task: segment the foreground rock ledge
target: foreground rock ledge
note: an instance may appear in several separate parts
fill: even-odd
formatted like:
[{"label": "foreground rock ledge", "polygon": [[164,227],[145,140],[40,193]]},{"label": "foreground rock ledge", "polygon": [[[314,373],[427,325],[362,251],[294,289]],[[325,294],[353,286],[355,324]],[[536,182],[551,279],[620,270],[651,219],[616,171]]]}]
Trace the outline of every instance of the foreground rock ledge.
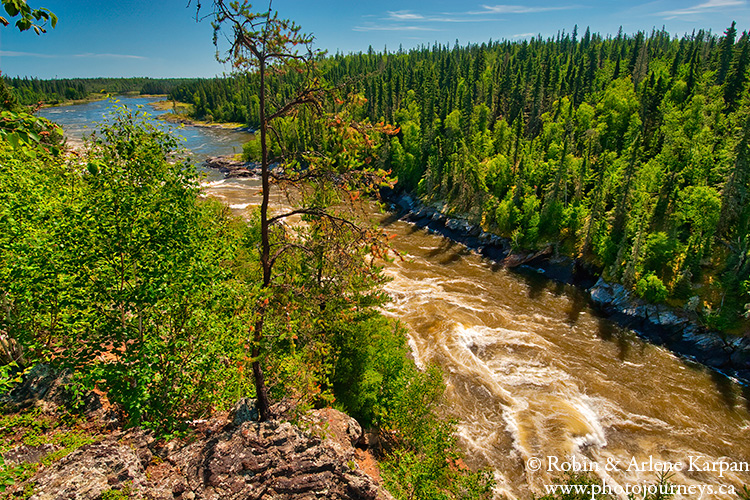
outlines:
[{"label": "foreground rock ledge", "polygon": [[221,418],[201,423],[193,436],[159,445],[146,430],[111,433],[98,442],[83,447],[39,472],[35,478],[33,500],[62,499],[97,499],[116,490],[131,498],[179,499],[392,499],[370,476],[358,469],[354,445],[360,439],[362,431],[355,420],[336,410],[326,409],[313,412],[304,418],[301,427],[288,422],[243,422],[237,426]]}]

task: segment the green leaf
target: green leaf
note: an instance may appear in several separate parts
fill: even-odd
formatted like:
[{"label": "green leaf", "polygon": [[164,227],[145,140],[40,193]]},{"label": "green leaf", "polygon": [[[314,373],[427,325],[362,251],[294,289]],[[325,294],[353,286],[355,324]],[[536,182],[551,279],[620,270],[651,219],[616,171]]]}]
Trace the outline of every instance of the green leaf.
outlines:
[{"label": "green leaf", "polygon": [[32,24],[30,19],[26,18],[22,18],[16,22],[16,25],[20,31],[25,31],[31,28]]},{"label": "green leaf", "polygon": [[8,14],[12,17],[16,16],[19,12],[18,8],[15,4],[15,2],[9,2],[4,4],[5,8],[5,9]]},{"label": "green leaf", "polygon": [[12,132],[8,134],[7,133],[6,138],[7,140],[14,149],[18,148],[20,143],[20,139],[17,133],[16,132]]}]

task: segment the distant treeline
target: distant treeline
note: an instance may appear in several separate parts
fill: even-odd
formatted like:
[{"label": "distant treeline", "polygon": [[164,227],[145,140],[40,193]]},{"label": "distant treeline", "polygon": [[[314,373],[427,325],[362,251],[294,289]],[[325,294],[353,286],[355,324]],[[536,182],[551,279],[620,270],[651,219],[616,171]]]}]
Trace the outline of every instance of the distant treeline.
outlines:
[{"label": "distant treeline", "polygon": [[[599,267],[607,278],[622,282],[652,301],[671,300],[701,309],[709,325],[727,329],[737,324],[750,300],[750,149],[750,103],[747,90],[750,43],[747,31],[739,35],[734,22],[721,36],[701,30],[677,39],[663,30],[603,37],[587,30],[522,41],[497,41],[466,46],[433,45],[406,51],[331,56],[319,62],[321,76],[332,84],[345,86],[368,99],[362,112],[372,120],[399,124],[401,132],[380,155],[398,176],[400,187],[482,222],[485,229],[510,238],[516,247],[535,248],[551,243],[561,252],[581,258]],[[172,90],[171,97],[193,104],[197,117],[259,125],[256,75],[238,77],[188,82]],[[272,99],[279,104],[291,95],[303,76],[292,72],[272,75]],[[311,132],[299,121],[280,128],[288,145],[304,148]]]},{"label": "distant treeline", "polygon": [[14,93],[19,104],[28,105],[33,105],[40,102],[54,104],[71,100],[86,99],[91,93],[118,94],[132,92],[143,94],[168,94],[174,89],[192,81],[192,79],[115,78],[85,78],[40,80],[35,78],[10,78],[4,77],[5,83],[14,89]]}]

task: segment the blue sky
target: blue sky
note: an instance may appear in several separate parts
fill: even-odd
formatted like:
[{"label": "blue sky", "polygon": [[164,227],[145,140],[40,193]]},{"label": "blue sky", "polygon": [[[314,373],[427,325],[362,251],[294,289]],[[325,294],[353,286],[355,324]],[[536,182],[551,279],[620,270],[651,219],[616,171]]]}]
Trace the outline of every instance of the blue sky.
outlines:
[{"label": "blue sky", "polygon": [[[699,27],[721,34],[734,19],[739,32],[750,29],[750,0],[658,0],[654,1],[572,0],[512,0],[508,4],[490,0],[445,1],[441,0],[382,0],[373,2],[334,0],[330,1],[274,0],[273,7],[283,17],[294,19],[307,32],[316,35],[316,46],[332,53],[366,51],[371,44],[376,50],[406,48],[436,42],[452,44],[458,39],[461,44],[504,39],[517,40],[540,34],[544,37],[553,36],[560,30],[570,32],[576,23],[582,35],[588,25],[594,33],[615,34],[621,25],[626,33],[665,27],[670,33],[681,35]],[[215,60],[209,21],[195,23],[195,0],[187,7],[188,0],[29,0],[30,7],[47,7],[60,18],[57,28],[39,37],[32,32],[20,33],[10,27],[0,27],[0,70],[7,76],[32,76],[41,78],[146,76],[157,77],[210,77],[228,70]],[[205,8],[212,0],[201,0]],[[266,2],[256,5],[267,8]]]}]

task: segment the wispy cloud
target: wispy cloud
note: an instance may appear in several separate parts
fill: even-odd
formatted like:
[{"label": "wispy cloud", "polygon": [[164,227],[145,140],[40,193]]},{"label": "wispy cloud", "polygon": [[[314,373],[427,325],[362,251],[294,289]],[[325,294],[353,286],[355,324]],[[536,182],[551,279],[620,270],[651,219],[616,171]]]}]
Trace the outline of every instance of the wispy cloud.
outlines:
[{"label": "wispy cloud", "polygon": [[453,23],[468,23],[479,22],[498,21],[503,19],[493,18],[488,18],[466,17],[468,13],[445,13],[425,15],[406,10],[399,11],[387,11],[387,16],[382,20],[394,22],[407,21],[416,22]]},{"label": "wispy cloud", "polygon": [[581,7],[579,5],[557,6],[534,7],[523,5],[499,4],[501,5],[483,5],[480,7],[484,10],[468,12],[473,15],[496,14],[521,14],[545,12],[549,11],[568,10],[577,9]]},{"label": "wispy cloud", "polygon": [[36,53],[25,52],[13,51],[8,51],[0,50],[0,57],[26,57],[49,58],[53,58],[58,56],[48,54]]},{"label": "wispy cloud", "polygon": [[80,54],[75,54],[71,57],[82,58],[103,58],[126,59],[147,59],[146,57],[142,56],[122,54],[100,53],[82,53]]},{"label": "wispy cloud", "polygon": [[145,60],[147,57],[135,55],[105,53],[92,53],[70,54],[52,54],[36,53],[17,51],[6,51],[0,50],[0,56],[5,57],[25,57],[48,58],[97,58],[120,59],[134,59]]},{"label": "wispy cloud", "polygon": [[370,25],[366,26],[356,26],[352,29],[355,31],[365,32],[370,31],[440,31],[436,29],[424,26],[406,25]]},{"label": "wispy cloud", "polygon": [[537,36],[537,33],[527,32],[529,33],[525,33],[515,34],[510,37],[512,38],[524,38],[533,37]]},{"label": "wispy cloud", "polygon": [[404,21],[409,20],[423,20],[424,16],[420,14],[417,14],[407,10],[402,10],[398,11],[388,11],[387,13],[389,19],[394,20]]},{"label": "wispy cloud", "polygon": [[744,0],[709,0],[703,3],[682,9],[668,11],[664,11],[657,14],[665,16],[668,19],[673,19],[677,17],[704,14],[713,11],[719,11],[730,8],[745,7],[749,4]]}]

